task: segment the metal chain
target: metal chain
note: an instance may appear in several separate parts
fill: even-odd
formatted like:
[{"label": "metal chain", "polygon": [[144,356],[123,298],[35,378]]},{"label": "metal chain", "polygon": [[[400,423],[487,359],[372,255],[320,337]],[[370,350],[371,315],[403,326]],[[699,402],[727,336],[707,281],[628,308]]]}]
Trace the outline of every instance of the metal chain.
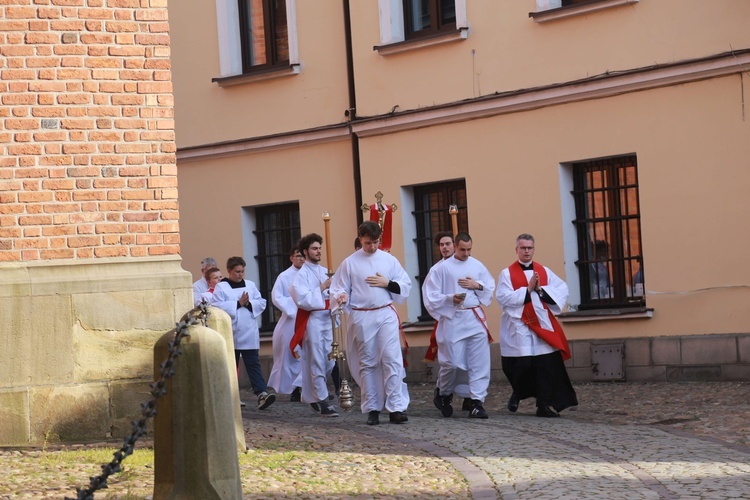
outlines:
[{"label": "metal chain", "polygon": [[[204,299],[200,305],[186,313],[176,325],[175,330],[175,337],[168,344],[168,355],[166,359],[160,366],[160,378],[154,383],[150,385],[152,398],[147,402],[141,405],[141,419],[132,423],[132,431],[124,440],[122,447],[113,454],[114,458],[111,462],[102,465],[103,474],[90,478],[89,488],[77,488],[77,500],[93,500],[95,490],[107,488],[107,480],[110,475],[121,472],[121,463],[125,458],[133,453],[136,441],[146,432],[147,420],[157,414],[156,400],[166,394],[166,383],[174,374],[174,364],[177,357],[182,353],[181,342],[185,337],[189,337],[188,328],[199,323],[205,326],[208,318],[208,304]],[[66,496],[66,500],[75,500]]]}]

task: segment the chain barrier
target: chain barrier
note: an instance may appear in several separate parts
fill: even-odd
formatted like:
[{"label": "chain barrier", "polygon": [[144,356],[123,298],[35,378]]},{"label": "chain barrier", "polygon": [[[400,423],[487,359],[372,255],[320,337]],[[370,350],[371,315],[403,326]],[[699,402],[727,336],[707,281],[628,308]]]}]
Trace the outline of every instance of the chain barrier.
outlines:
[{"label": "chain barrier", "polygon": [[[91,478],[88,488],[77,488],[77,500],[94,500],[94,491],[107,488],[107,480],[110,475],[121,472],[121,464],[125,458],[133,453],[136,441],[146,432],[147,420],[157,414],[156,401],[166,394],[166,383],[174,374],[174,364],[177,357],[182,353],[181,342],[185,337],[189,337],[188,328],[199,323],[204,327],[208,318],[208,303],[204,300],[198,306],[186,313],[176,325],[175,330],[175,337],[168,344],[168,355],[166,359],[160,366],[160,376],[158,380],[150,385],[152,398],[147,402],[141,405],[141,419],[132,423],[132,431],[124,440],[122,447],[113,454],[114,458],[111,462],[102,465],[102,474]],[[64,500],[75,500],[66,496]]]}]

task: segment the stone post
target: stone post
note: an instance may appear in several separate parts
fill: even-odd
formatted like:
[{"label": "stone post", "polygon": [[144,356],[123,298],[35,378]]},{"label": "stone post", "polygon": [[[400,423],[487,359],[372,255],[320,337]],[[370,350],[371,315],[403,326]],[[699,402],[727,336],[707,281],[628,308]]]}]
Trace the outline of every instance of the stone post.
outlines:
[{"label": "stone post", "polygon": [[208,327],[218,332],[224,339],[226,344],[227,360],[227,366],[229,374],[231,396],[237,447],[238,451],[243,453],[247,452],[247,448],[241,411],[239,393],[239,386],[235,361],[234,354],[233,334],[231,317],[224,311],[215,307],[210,307],[207,323]]},{"label": "stone post", "polygon": [[[234,418],[229,371],[227,366],[226,343],[220,334],[213,330],[202,326],[194,326],[189,329],[190,336],[182,342],[182,355],[176,359],[174,375],[167,384],[167,394],[158,401],[154,424],[155,450],[155,476],[154,499],[242,499],[237,450],[235,445]],[[154,370],[157,378],[160,364],[167,358],[168,342],[175,337],[173,330],[158,340],[154,348]]]}]

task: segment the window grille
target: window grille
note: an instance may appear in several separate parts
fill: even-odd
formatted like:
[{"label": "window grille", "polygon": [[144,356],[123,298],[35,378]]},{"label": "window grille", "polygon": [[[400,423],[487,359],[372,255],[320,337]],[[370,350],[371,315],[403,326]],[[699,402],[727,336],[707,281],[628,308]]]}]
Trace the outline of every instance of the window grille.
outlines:
[{"label": "window grille", "polygon": [[[416,239],[419,270],[419,274],[416,278],[419,284],[419,292],[421,297],[421,287],[428,272],[432,266],[442,258],[438,248],[433,241],[434,235],[442,231],[452,232],[451,217],[448,210],[450,205],[458,205],[458,231],[468,232],[468,218],[467,201],[465,180],[452,181],[429,184],[414,187],[414,197],[415,209],[413,213],[416,220]],[[428,321],[433,320],[422,304],[422,308],[419,321]]]},{"label": "window grille", "polygon": [[579,271],[581,295],[580,309],[595,309],[645,306],[643,265],[636,155],[573,163],[573,169],[576,218],[573,222],[577,231],[579,259],[576,263]]},{"label": "window grille", "polygon": [[289,251],[299,240],[301,236],[299,203],[294,203],[265,206],[255,208],[256,228],[253,232],[257,238],[258,248],[258,254],[256,258],[259,270],[259,282],[258,287],[262,296],[267,300],[267,306],[262,315],[261,332],[271,332],[282,314],[273,304],[271,298],[272,289],[279,274],[290,266]]}]

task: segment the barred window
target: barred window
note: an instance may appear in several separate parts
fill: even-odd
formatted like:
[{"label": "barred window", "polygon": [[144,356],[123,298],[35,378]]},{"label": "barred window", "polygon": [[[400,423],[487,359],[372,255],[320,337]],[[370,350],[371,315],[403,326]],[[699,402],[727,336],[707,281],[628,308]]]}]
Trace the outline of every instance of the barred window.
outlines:
[{"label": "barred window", "polygon": [[643,262],[640,221],[638,184],[636,155],[573,163],[573,176],[576,213],[575,225],[578,242],[578,260],[576,264],[579,271],[581,297],[580,310],[589,309],[635,307],[645,307]]},{"label": "barred window", "polygon": [[301,236],[299,203],[294,203],[255,207],[256,228],[253,232],[257,238],[258,250],[257,260],[259,271],[259,289],[261,294],[267,301],[267,306],[263,314],[260,328],[262,332],[272,332],[282,313],[272,304],[271,293],[278,275],[290,266],[289,251],[299,240]]},{"label": "barred window", "polygon": [[[452,232],[452,224],[449,209],[450,205],[456,205],[458,209],[458,215],[457,219],[458,231],[468,232],[468,217],[466,187],[465,180],[450,181],[414,186],[414,214],[416,222],[416,239],[419,273],[416,277],[419,284],[419,289],[421,294],[421,287],[427,274],[432,266],[441,259],[440,251],[433,241],[434,235],[442,231]],[[422,309],[419,317],[419,321],[429,321],[433,319],[422,305]]]}]

